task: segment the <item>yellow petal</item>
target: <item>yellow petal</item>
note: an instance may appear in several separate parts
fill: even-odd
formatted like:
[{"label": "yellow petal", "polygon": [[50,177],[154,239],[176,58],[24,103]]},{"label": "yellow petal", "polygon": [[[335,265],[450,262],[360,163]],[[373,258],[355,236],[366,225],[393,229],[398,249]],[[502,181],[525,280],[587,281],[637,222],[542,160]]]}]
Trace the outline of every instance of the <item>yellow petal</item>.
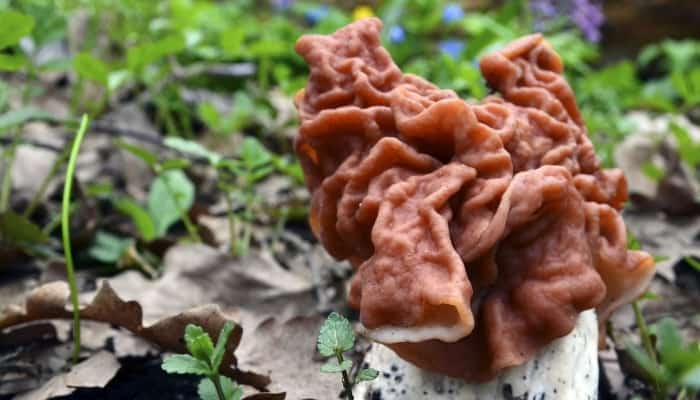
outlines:
[{"label": "yellow petal", "polygon": [[353,14],[352,15],[354,20],[359,20],[359,19],[371,17],[375,15],[371,7],[367,6],[358,6],[353,10]]}]

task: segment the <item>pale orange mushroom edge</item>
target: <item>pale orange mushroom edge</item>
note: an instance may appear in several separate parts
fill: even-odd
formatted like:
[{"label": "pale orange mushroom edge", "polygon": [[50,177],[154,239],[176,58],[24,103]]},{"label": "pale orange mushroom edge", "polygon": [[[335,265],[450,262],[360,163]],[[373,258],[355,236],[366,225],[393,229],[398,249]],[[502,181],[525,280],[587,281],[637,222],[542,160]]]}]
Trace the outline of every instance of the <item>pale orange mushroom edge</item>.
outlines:
[{"label": "pale orange mushroom edge", "polygon": [[348,301],[360,311],[360,320],[369,337],[392,348],[401,357],[422,368],[469,381],[486,381],[505,368],[524,363],[550,342],[571,332],[581,311],[596,308],[601,325],[615,309],[641,295],[654,273],[654,261],[647,253],[627,250],[627,232],[619,211],[627,198],[626,180],[621,171],[602,169],[588,136],[573,93],[564,78],[562,60],[540,34],[525,36],[480,61],[481,72],[490,87],[498,92],[475,105],[419,77],[401,72],[380,42],[381,20],[369,17],[350,24],[331,35],[305,35],[297,41],[296,50],[310,66],[309,84],[295,97],[301,123],[295,146],[312,198],[310,222],[314,233],[333,257],[351,262],[355,270]]}]

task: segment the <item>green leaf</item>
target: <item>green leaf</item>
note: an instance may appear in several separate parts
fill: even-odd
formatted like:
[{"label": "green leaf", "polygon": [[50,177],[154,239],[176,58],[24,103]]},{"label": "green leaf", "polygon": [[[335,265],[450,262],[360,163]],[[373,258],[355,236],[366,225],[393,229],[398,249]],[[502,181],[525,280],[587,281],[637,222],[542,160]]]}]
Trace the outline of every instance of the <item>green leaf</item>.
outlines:
[{"label": "green leaf", "polygon": [[42,232],[41,228],[25,217],[12,211],[8,211],[0,215],[0,239],[15,245],[28,244],[43,244],[48,242],[48,236]]},{"label": "green leaf", "polygon": [[199,104],[197,110],[197,114],[202,121],[211,129],[216,131],[220,129],[221,121],[222,117],[218,111],[211,103],[207,102],[203,102]]},{"label": "green leaf", "polygon": [[93,242],[88,251],[91,257],[101,262],[110,264],[119,261],[125,252],[133,242],[133,239],[120,237],[104,231],[98,231]]},{"label": "green leaf", "polygon": [[192,206],[194,202],[195,189],[193,184],[181,170],[171,170],[163,173],[154,180],[151,185],[148,197],[147,209],[153,220],[156,228],[157,235],[161,235],[165,234],[170,226],[181,218],[181,213],[186,213]]},{"label": "green leaf", "polygon": [[220,160],[221,160],[222,156],[214,152],[207,149],[199,143],[181,138],[177,137],[167,137],[164,142],[165,145],[182,153],[194,157],[206,159],[212,165],[217,165]]},{"label": "green leaf", "polygon": [[[219,376],[219,380],[225,400],[240,400],[243,395],[243,391],[241,387],[235,383],[230,378],[223,376]],[[198,394],[201,400],[220,400],[217,393],[215,386],[211,379],[205,378],[200,381],[198,388]]]},{"label": "green leaf", "polygon": [[317,342],[317,349],[321,355],[328,357],[348,351],[354,346],[355,339],[355,335],[349,321],[338,313],[334,312],[330,314],[321,327]]},{"label": "green leaf", "polygon": [[232,25],[231,27],[221,32],[219,39],[219,43],[222,49],[231,56],[236,56],[240,55],[243,47],[245,36],[245,29],[240,26]]},{"label": "green leaf", "polygon": [[117,210],[130,217],[137,228],[143,240],[148,242],[154,240],[157,236],[156,226],[148,211],[134,201],[125,198],[114,201],[114,204]]},{"label": "green leaf", "polygon": [[211,359],[214,348],[213,343],[209,335],[202,327],[191,324],[187,324],[184,337],[188,351],[196,358],[208,363]]},{"label": "green leaf", "polygon": [[226,345],[232,332],[234,328],[234,324],[228,320],[222,328],[217,339],[217,342],[212,355],[211,360],[211,364],[214,371],[218,371],[221,363],[225,354],[226,349]]},{"label": "green leaf", "polygon": [[700,261],[696,260],[694,257],[690,256],[686,256],[685,258],[684,256],[684,261],[694,269],[699,272],[700,272]]},{"label": "green leaf", "polygon": [[355,383],[357,383],[365,381],[370,381],[376,379],[380,373],[376,370],[371,368],[360,370],[355,379]]},{"label": "green leaf", "polygon": [[13,72],[19,70],[27,65],[28,59],[22,54],[0,54],[0,71],[6,71]]},{"label": "green leaf", "polygon": [[2,10],[0,13],[0,21],[3,21],[0,25],[0,50],[18,43],[20,39],[28,35],[33,29],[35,24],[35,20],[32,16],[9,10]]},{"label": "green leaf", "polygon": [[131,71],[138,72],[146,66],[155,62],[168,55],[175,54],[185,49],[185,39],[180,35],[172,35],[150,43],[146,43],[130,48],[127,52],[127,65]]},{"label": "green leaf", "polygon": [[680,383],[684,386],[690,387],[695,390],[700,389],[700,365],[696,365],[691,368],[680,377]]},{"label": "green leaf", "polygon": [[162,162],[160,166],[162,171],[173,170],[183,170],[188,168],[191,164],[190,160],[184,159],[170,159]]},{"label": "green leaf", "polygon": [[190,355],[184,354],[171,355],[163,361],[161,368],[169,374],[181,374],[210,375],[211,371],[206,363]]},{"label": "green leaf", "polygon": [[349,370],[352,366],[352,360],[344,360],[340,365],[332,361],[330,361],[325,364],[321,366],[320,371],[324,373],[337,373]]},{"label": "green leaf", "polygon": [[657,347],[663,363],[672,370],[682,367],[685,350],[683,345],[683,341],[678,331],[676,323],[670,318],[664,318],[653,326],[657,337]]},{"label": "green leaf", "polygon": [[25,107],[5,113],[0,116],[0,132],[14,126],[21,125],[32,120],[50,120],[55,119],[53,115],[45,111],[32,106]]},{"label": "green leaf", "polygon": [[678,143],[678,150],[682,160],[692,167],[700,164],[700,146],[694,142],[688,131],[684,128],[673,121],[669,126],[669,127]]},{"label": "green leaf", "polygon": [[644,174],[651,179],[657,182],[661,180],[665,175],[665,171],[661,168],[650,162],[646,162],[648,163],[643,164],[641,169]]},{"label": "green leaf", "polygon": [[99,83],[106,87],[108,86],[109,70],[108,66],[104,62],[97,58],[86,52],[81,52],[74,57],[73,62],[73,66],[78,75],[83,78],[89,80]]},{"label": "green leaf", "polygon": [[131,76],[131,72],[127,70],[117,70],[109,73],[107,79],[107,87],[110,92],[113,92],[124,84]]},{"label": "green leaf", "polygon": [[118,138],[115,142],[117,146],[137,157],[143,161],[150,167],[155,170],[158,164],[158,156],[154,153],[143,147],[136,145],[128,143]]},{"label": "green leaf", "polygon": [[625,349],[627,353],[648,376],[656,382],[665,382],[667,378],[668,374],[650,358],[648,354],[638,346],[632,344],[628,344]]},{"label": "green leaf", "polygon": [[248,168],[255,168],[266,164],[272,162],[272,157],[269,151],[256,139],[251,137],[246,137],[241,145],[240,154],[241,159]]}]

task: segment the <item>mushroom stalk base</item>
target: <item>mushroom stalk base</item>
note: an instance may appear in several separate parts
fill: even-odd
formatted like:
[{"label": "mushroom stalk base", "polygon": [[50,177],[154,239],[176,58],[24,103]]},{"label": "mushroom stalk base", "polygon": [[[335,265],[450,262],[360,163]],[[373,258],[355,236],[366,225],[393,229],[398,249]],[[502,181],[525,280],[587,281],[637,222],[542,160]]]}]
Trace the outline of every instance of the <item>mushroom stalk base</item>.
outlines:
[{"label": "mushroom stalk base", "polygon": [[596,400],[598,396],[598,362],[597,358],[598,332],[597,320],[594,310],[582,312],[573,331],[568,335],[553,342],[539,352],[537,356],[525,364],[505,370],[498,378],[484,384],[468,384],[462,380],[439,375],[422,370],[398,357],[393,351],[380,344],[374,344],[364,360],[371,367],[381,372],[375,381],[359,384],[355,390],[355,398],[362,400],[380,399],[385,400],[401,399],[406,400],[422,399],[445,400],[496,400],[519,399],[525,400],[554,399]]}]

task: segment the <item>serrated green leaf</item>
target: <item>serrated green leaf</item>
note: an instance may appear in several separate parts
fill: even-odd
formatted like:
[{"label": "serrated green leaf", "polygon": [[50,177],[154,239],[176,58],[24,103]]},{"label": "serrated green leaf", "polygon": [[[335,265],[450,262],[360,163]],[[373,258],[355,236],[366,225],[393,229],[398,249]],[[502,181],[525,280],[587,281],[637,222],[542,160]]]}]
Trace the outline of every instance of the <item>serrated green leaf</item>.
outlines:
[{"label": "serrated green leaf", "polygon": [[0,71],[5,71],[12,72],[17,71],[26,66],[28,62],[27,57],[22,54],[16,53],[18,54],[0,54]]},{"label": "serrated green leaf", "polygon": [[105,263],[116,263],[133,242],[133,239],[129,238],[123,238],[104,231],[98,231],[94,239],[92,244],[88,250],[90,256],[99,261]]},{"label": "serrated green leaf", "polygon": [[147,210],[134,201],[124,198],[126,199],[120,199],[115,201],[114,204],[117,210],[130,217],[140,234],[142,239],[148,242],[154,240],[157,236],[156,227],[154,222]]},{"label": "serrated green leaf", "polygon": [[184,337],[188,351],[196,358],[208,363],[211,359],[214,348],[213,343],[209,335],[202,327],[191,324],[187,324]]},{"label": "serrated green leaf", "polygon": [[214,371],[218,371],[226,351],[226,345],[233,330],[235,326],[231,321],[227,321],[222,328],[217,339],[217,342],[212,354],[211,359],[211,364]]},{"label": "serrated green leaf", "polygon": [[134,144],[128,143],[119,139],[114,141],[117,146],[144,161],[147,165],[153,169],[155,169],[158,163],[159,158],[156,154],[145,148]]},{"label": "serrated green leaf", "polygon": [[[243,391],[241,387],[235,383],[230,378],[220,375],[219,380],[225,400],[240,400],[243,395]],[[209,377],[201,380],[198,386],[198,394],[201,400],[220,400],[213,382]]]},{"label": "serrated green leaf", "polygon": [[74,57],[73,62],[73,67],[78,75],[83,78],[89,80],[99,83],[106,87],[108,86],[109,68],[103,61],[86,52],[81,52]]},{"label": "serrated green leaf", "polygon": [[324,373],[337,373],[349,370],[352,366],[352,361],[348,360],[344,360],[341,364],[339,364],[333,361],[330,361],[325,364],[321,366],[320,371]]},{"label": "serrated green leaf", "polygon": [[338,313],[334,312],[330,314],[321,327],[317,342],[317,349],[321,355],[328,357],[348,351],[354,346],[355,339],[355,335],[349,321]]},{"label": "serrated green leaf", "polygon": [[184,354],[171,355],[163,361],[161,368],[168,373],[173,374],[188,374],[203,375],[207,376],[211,374],[211,372],[207,364],[200,360],[190,355]]},{"label": "serrated green leaf", "polygon": [[156,228],[156,232],[159,236],[165,234],[170,226],[181,218],[181,212],[186,213],[192,206],[194,202],[195,189],[193,184],[181,170],[170,170],[163,173],[156,178],[152,183],[149,192],[147,210],[154,222]]},{"label": "serrated green leaf", "polygon": [[370,381],[375,379],[378,377],[379,373],[377,370],[370,368],[369,368],[359,371],[355,379],[355,383],[357,383],[365,381]]},{"label": "serrated green leaf", "polygon": [[32,16],[9,10],[2,10],[0,13],[0,21],[3,21],[0,25],[0,50],[12,45],[17,44],[19,40],[30,33],[34,27],[35,21]]},{"label": "serrated green leaf", "polygon": [[221,160],[222,156],[214,152],[207,149],[199,143],[181,138],[177,137],[167,137],[164,142],[165,145],[182,153],[196,157],[206,159],[212,165],[217,165],[220,160]]}]

